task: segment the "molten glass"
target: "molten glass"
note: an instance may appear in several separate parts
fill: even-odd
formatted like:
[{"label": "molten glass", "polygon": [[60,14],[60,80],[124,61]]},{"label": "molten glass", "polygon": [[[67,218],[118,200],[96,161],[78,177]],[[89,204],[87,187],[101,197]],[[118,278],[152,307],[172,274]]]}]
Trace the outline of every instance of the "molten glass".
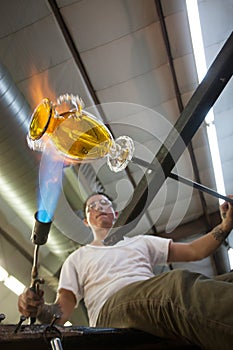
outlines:
[{"label": "molten glass", "polygon": [[[132,139],[127,136],[120,136],[115,142],[107,127],[98,119],[89,113],[83,110],[83,101],[77,96],[70,95],[66,94],[59,97],[55,106],[48,98],[43,99],[41,103],[36,108],[32,115],[28,134],[27,138],[29,147],[35,150],[43,151],[46,142],[49,138],[60,153],[71,161],[76,162],[86,162],[101,158],[106,157],[108,165],[112,171],[117,172],[124,169],[132,158],[134,150],[134,145]],[[69,110],[58,112],[58,109],[67,105],[69,103],[73,104],[75,108]]]}]

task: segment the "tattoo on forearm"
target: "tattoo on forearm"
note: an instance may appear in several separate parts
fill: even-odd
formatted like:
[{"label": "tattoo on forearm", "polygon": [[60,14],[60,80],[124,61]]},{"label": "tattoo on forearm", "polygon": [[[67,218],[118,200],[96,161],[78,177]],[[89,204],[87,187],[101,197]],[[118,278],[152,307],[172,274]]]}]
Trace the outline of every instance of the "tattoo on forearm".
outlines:
[{"label": "tattoo on forearm", "polygon": [[54,315],[62,317],[62,312],[60,307],[59,304],[45,304],[42,309],[37,318],[42,323],[47,323],[45,324],[51,323],[51,322],[54,317]]},{"label": "tattoo on forearm", "polygon": [[220,241],[218,242],[223,242],[228,235],[228,232],[227,232],[223,230],[217,226],[217,227],[214,228],[212,232],[212,234],[215,240]]}]

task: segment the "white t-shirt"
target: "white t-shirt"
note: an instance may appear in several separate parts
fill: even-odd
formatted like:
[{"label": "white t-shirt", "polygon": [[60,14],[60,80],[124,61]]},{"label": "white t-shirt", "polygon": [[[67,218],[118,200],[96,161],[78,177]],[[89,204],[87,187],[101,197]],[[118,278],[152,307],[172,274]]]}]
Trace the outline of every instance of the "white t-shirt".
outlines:
[{"label": "white t-shirt", "polygon": [[90,326],[95,326],[100,309],[108,298],[123,287],[137,281],[145,280],[154,276],[153,269],[155,265],[167,263],[168,249],[171,240],[153,236],[145,235],[140,235],[132,238],[126,238],[113,246],[101,246],[87,245],[78,249],[69,256],[64,263],[61,272],[58,289],[63,288],[72,291],[76,297],[77,303],[84,298],[85,304],[87,308]]}]

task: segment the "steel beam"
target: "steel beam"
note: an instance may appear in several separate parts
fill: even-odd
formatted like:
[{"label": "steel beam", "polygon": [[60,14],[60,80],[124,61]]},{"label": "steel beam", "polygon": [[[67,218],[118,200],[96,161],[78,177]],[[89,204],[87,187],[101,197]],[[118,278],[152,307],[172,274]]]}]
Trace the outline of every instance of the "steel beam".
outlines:
[{"label": "steel beam", "polygon": [[233,74],[233,34],[232,32],[221,50],[212,64],[203,80],[198,87],[182,112],[179,118],[151,163],[154,169],[152,173],[146,172],[134,192],[131,201],[118,218],[108,237],[103,241],[107,245],[111,245],[122,239],[122,237],[133,229],[137,224],[167,178],[170,174],[174,166],[182,154],[196,132],[204,120],[206,115],[224,89]]}]

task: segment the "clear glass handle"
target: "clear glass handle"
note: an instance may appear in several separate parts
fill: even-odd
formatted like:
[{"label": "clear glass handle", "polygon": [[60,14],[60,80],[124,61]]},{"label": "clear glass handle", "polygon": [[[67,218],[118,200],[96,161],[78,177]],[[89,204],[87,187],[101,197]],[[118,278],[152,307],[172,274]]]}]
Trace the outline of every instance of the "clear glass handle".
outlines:
[{"label": "clear glass handle", "polygon": [[130,137],[126,136],[119,136],[115,141],[115,147],[110,149],[108,154],[107,157],[107,163],[110,170],[114,172],[118,172],[124,170],[133,156],[134,151],[135,149],[133,141]]}]

